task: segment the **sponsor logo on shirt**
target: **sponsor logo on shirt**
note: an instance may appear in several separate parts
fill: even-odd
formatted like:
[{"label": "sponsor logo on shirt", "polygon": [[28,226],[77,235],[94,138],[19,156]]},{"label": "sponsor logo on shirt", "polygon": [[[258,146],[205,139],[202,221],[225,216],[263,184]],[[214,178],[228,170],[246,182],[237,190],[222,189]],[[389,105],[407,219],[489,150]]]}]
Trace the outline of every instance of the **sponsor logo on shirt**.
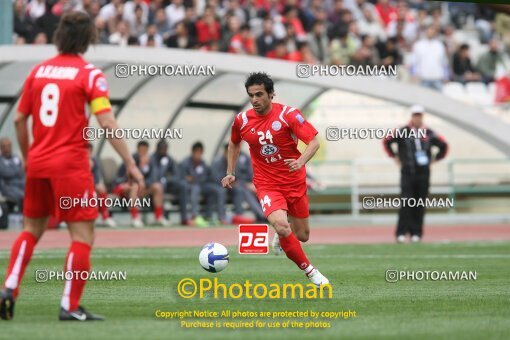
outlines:
[{"label": "sponsor logo on shirt", "polygon": [[261,147],[261,155],[265,156],[269,156],[274,154],[278,152],[278,148],[274,145],[270,144],[266,144]]},{"label": "sponsor logo on shirt", "polygon": [[96,80],[96,88],[101,91],[103,92],[107,91],[107,83],[105,78],[103,77],[101,77]]}]

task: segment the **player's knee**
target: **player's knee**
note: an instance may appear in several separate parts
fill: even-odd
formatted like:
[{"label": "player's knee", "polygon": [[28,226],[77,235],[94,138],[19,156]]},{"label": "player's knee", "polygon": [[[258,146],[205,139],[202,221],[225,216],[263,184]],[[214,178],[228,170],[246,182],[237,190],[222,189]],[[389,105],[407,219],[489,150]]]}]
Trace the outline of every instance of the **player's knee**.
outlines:
[{"label": "player's knee", "polygon": [[297,236],[298,240],[302,242],[307,242],[309,240],[309,236],[310,232],[307,230],[308,231],[303,231],[298,233]]},{"label": "player's knee", "polygon": [[289,235],[292,231],[290,225],[287,220],[282,218],[283,219],[278,219],[274,221],[273,225],[278,235],[285,237]]}]

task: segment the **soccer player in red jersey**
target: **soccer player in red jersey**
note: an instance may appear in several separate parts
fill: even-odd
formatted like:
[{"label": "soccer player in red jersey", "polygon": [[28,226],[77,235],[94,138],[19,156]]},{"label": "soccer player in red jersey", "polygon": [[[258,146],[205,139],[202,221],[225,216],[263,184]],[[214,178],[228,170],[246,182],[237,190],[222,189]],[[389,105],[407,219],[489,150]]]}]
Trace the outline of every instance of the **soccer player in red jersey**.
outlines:
[{"label": "soccer player in red jersey", "polygon": [[[87,142],[83,137],[83,131],[88,126],[89,116],[85,109],[87,103],[103,129],[118,129],[109,101],[107,83],[102,72],[80,57],[96,39],[96,32],[93,21],[86,13],[72,12],[63,16],[55,33],[55,42],[60,54],[34,67],[26,80],[15,120],[16,132],[26,170],[26,184],[23,211],[24,219],[23,230],[13,244],[9,263],[0,298],[0,318],[9,320],[13,317],[14,305],[25,269],[29,263],[35,246],[46,228],[50,215],[56,214],[60,220],[67,222],[72,242],[66,257],[64,271],[73,273],[89,271],[91,247],[94,239],[94,222],[98,215],[98,208],[94,206],[70,206],[72,198],[86,199],[96,195],[88,157]],[[86,281],[81,279],[84,275],[73,275],[66,278],[59,319],[80,321],[99,320],[104,318],[86,311],[79,303]],[[143,176],[137,168],[123,139],[109,139],[110,143],[122,158],[132,179],[142,190],[144,186]],[[33,143],[29,146],[27,122],[31,115],[32,121]]]},{"label": "soccer player in red jersey", "polygon": [[[298,109],[272,102],[274,95],[274,85],[272,80],[266,73],[252,73],[247,79],[245,85],[253,109],[237,114],[232,125],[228,153],[227,175],[222,179],[222,185],[229,188],[236,179],[234,171],[239,154],[242,140],[248,143],[253,163],[254,178],[253,182],[257,191],[257,195],[265,215],[276,231],[273,247],[275,253],[283,251],[306,275],[317,286],[329,283],[328,279],[323,275],[310,263],[301,246],[300,241],[304,242],[308,240],[310,231],[309,222],[309,207],[307,193],[305,164],[310,160],[319,148],[319,142],[316,137],[317,131],[303,116]],[[308,144],[302,155],[298,150],[298,139]]]}]

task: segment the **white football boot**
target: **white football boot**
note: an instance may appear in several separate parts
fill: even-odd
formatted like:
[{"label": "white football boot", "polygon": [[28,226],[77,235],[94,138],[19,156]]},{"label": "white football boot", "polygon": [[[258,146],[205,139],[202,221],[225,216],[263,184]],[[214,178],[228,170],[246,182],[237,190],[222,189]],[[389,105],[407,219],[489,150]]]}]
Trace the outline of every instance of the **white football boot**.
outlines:
[{"label": "white football boot", "polygon": [[144,227],[144,223],[142,221],[140,217],[138,217],[133,219],[132,220],[132,226],[135,228],[142,228]]},{"label": "white football boot", "polygon": [[318,288],[322,285],[330,284],[329,280],[315,268],[312,266],[311,270],[307,272],[305,269],[305,271],[306,275],[314,285]]},{"label": "white football boot", "polygon": [[279,235],[276,233],[275,232],[272,242],[272,250],[275,256],[276,255],[280,255],[283,251],[283,250],[281,247],[279,239]]}]

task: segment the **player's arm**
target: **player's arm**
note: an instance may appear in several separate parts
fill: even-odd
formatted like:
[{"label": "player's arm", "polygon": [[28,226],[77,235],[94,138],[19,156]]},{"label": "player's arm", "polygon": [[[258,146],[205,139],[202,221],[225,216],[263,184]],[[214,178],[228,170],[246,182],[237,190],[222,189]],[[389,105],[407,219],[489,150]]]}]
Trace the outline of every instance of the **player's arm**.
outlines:
[{"label": "player's arm", "polygon": [[284,162],[289,168],[289,172],[293,172],[298,170],[306,164],[315,154],[321,145],[316,137],[318,133],[316,129],[304,118],[299,110],[293,109],[290,114],[286,115],[288,125],[292,133],[300,140],[304,142],[307,146],[301,156],[297,159],[285,159]]},{"label": "player's arm", "polygon": [[[108,140],[114,149],[122,158],[127,170],[128,178],[132,178],[139,186],[139,192],[142,192],[145,186],[144,182],[144,178],[137,166],[133,158],[129,152],[126,142],[123,138],[110,138],[109,136]],[[95,115],[101,128],[111,130],[115,130],[119,128],[115,118],[112,112],[110,111]],[[113,135],[115,136],[115,134],[110,134],[110,136]]]},{"label": "player's arm", "polygon": [[239,123],[238,118],[239,115],[234,118],[234,121],[231,128],[231,136],[227,152],[227,171],[226,176],[222,179],[221,183],[223,187],[232,188],[231,184],[235,181],[235,172],[237,161],[239,157],[241,149],[241,136]]},{"label": "player's arm", "polygon": [[235,170],[238,158],[240,154],[241,148],[241,143],[235,143],[231,140],[229,143],[227,155],[227,171],[226,175],[221,182],[223,187],[232,188],[231,184],[235,181]]},{"label": "player's arm", "polygon": [[303,166],[312,158],[320,147],[320,144],[316,136],[311,140],[310,140],[307,146],[301,156],[297,160],[293,159],[285,159],[284,161],[287,165],[289,167],[289,171],[292,172],[299,170]]},{"label": "player's arm", "polygon": [[28,115],[18,112],[17,112],[15,116],[14,121],[16,131],[17,139],[20,147],[21,157],[22,155],[23,164],[25,165],[27,160],[29,143],[28,122]]}]

